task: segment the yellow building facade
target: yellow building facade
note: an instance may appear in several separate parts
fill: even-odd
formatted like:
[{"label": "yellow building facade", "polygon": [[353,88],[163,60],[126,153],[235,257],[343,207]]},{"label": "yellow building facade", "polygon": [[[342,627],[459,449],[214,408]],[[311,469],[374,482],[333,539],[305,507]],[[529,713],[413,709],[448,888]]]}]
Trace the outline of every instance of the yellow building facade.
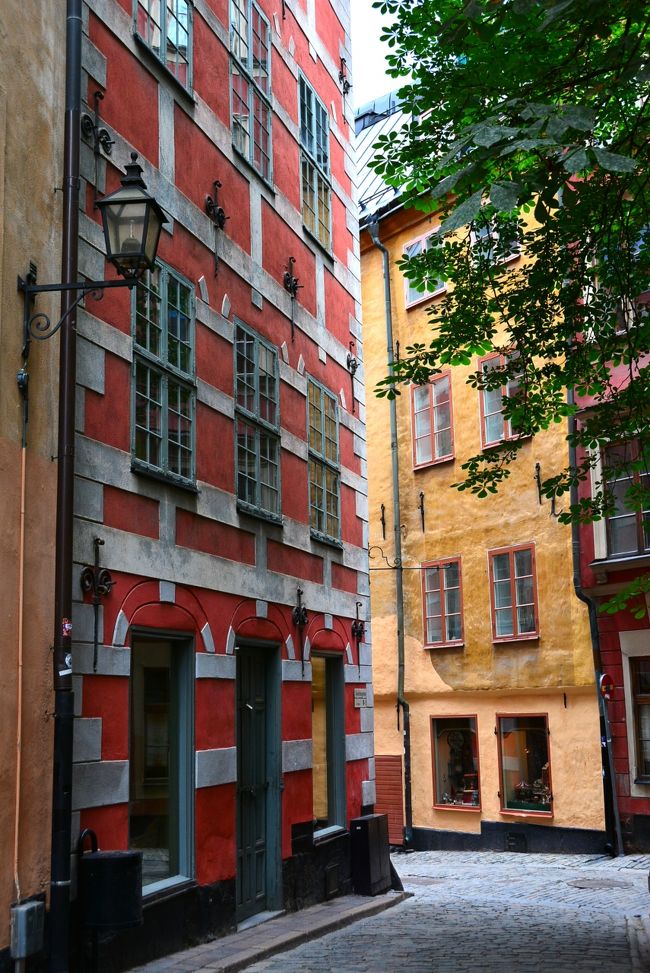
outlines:
[{"label": "yellow building facade", "polygon": [[[402,387],[396,406],[401,559],[395,543],[395,500],[389,402],[373,395],[378,382],[388,374],[387,315],[384,270],[388,264],[393,355],[428,337],[427,309],[445,296],[444,285],[428,295],[410,290],[396,263],[437,229],[437,220],[403,209],[395,199],[370,215],[362,214],[361,267],[368,442],[369,536],[377,775],[377,810],[390,812],[392,842],[399,840],[400,822],[405,825],[406,841],[417,848],[502,848],[557,851],[601,851],[605,844],[600,727],[587,610],[573,592],[571,530],[560,524],[549,502],[539,498],[536,475],[555,476],[568,463],[564,429],[557,425],[527,441],[498,495],[482,499],[451,487],[463,478],[461,463],[484,447],[509,435],[495,394],[481,393],[465,384],[469,373],[490,365],[476,359],[466,368],[456,367],[423,387]],[[399,627],[403,630],[403,694],[410,716],[405,735],[403,707],[397,720]],[[375,241],[366,227],[376,218]],[[399,606],[399,573],[404,603]],[[405,790],[406,804],[396,806]]]}]

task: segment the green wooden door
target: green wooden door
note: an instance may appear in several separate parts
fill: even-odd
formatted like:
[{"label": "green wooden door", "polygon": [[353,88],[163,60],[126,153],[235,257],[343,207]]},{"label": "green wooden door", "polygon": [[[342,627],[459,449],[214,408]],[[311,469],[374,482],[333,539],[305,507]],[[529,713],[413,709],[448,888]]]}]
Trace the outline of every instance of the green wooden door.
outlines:
[{"label": "green wooden door", "polygon": [[238,864],[237,872],[237,917],[239,921],[267,909],[267,711],[267,668],[264,654],[260,649],[243,647],[238,650],[237,689],[237,741],[238,763],[237,807]]}]

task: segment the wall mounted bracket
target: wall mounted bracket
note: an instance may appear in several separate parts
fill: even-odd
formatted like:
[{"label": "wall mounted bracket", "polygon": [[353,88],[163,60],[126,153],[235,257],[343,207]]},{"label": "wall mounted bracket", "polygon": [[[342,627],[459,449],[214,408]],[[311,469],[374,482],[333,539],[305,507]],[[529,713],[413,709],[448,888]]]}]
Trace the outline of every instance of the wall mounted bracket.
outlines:
[{"label": "wall mounted bracket", "polygon": [[99,176],[99,163],[103,151],[106,156],[112,156],[112,146],[116,143],[110,137],[108,130],[100,125],[100,117],[99,106],[104,97],[104,93],[98,89],[94,93],[94,112],[93,116],[86,113],[81,116],[80,125],[83,136],[92,141],[94,157],[95,177],[93,192],[93,206],[97,209],[98,192],[97,188]]},{"label": "wall mounted bracket", "polygon": [[291,300],[291,339],[293,344],[295,337],[295,319],[294,312],[295,302],[297,295],[297,291],[304,286],[299,283],[299,278],[293,275],[293,268],[296,262],[295,257],[289,256],[283,279],[283,285],[285,290],[290,294]]},{"label": "wall mounted bracket", "polygon": [[93,539],[94,551],[94,564],[85,566],[80,574],[80,583],[83,593],[92,593],[92,603],[94,611],[94,639],[93,662],[93,672],[97,672],[98,656],[98,647],[99,609],[101,598],[107,596],[115,583],[108,569],[99,567],[99,547],[104,545],[104,539],[96,537]]},{"label": "wall mounted bracket", "polygon": [[219,204],[218,197],[218,190],[222,188],[222,183],[218,180],[214,180],[213,185],[214,199],[212,195],[207,195],[205,201],[205,209],[208,216],[212,222],[215,228],[214,253],[214,272],[216,277],[218,269],[218,257],[217,248],[218,232],[224,230],[226,221],[231,218],[226,215],[223,207]]},{"label": "wall mounted bracket", "polygon": [[354,341],[350,341],[349,346],[349,351],[347,357],[347,368],[350,373],[351,378],[352,412],[355,412],[354,378],[357,370],[360,364],[359,360],[353,355]]}]

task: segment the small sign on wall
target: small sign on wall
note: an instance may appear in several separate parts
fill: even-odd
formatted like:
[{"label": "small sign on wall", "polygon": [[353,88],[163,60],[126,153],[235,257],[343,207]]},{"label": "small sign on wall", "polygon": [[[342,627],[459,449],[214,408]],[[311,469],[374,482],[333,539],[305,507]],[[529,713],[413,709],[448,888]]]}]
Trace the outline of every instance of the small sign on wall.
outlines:
[{"label": "small sign on wall", "polygon": [[368,696],[366,688],[354,688],[354,708],[366,708],[368,704]]}]

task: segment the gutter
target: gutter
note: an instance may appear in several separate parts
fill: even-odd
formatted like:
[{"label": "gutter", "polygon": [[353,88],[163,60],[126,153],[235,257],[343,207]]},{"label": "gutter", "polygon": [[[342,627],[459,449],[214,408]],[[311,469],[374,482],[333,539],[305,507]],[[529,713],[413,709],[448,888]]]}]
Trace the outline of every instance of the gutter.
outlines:
[{"label": "gutter", "polygon": [[[397,710],[398,730],[400,709],[402,713],[404,753],[404,789],[405,809],[404,850],[412,848],[413,832],[411,758],[410,723],[410,709],[404,693],[405,677],[404,610],[399,477],[399,466],[396,399],[392,398],[389,402],[391,448],[392,487],[395,557],[395,580],[397,631],[398,680],[397,693]],[[382,252],[384,283],[384,298],[388,369],[392,376],[394,362],[393,351],[392,304],[390,285],[390,273],[389,252],[379,239],[379,228],[378,219],[365,224],[373,243]]]},{"label": "gutter", "polygon": [[[70,873],[74,697],[72,686],[72,586],[75,407],[76,363],[76,325],[75,292],[62,291],[61,310],[64,321],[60,333],[60,351],[56,539],[55,556],[53,669],[54,695],[53,786],[51,834],[50,922],[49,973],[66,973],[70,965]],[[79,204],[80,188],[80,143],[82,15],[82,0],[66,0],[66,56],[62,247],[62,284],[74,283],[78,278]]]},{"label": "gutter", "polygon": [[[620,857],[625,855],[616,790],[616,782],[611,731],[606,702],[599,687],[602,674],[602,666],[598,620],[598,610],[594,599],[585,594],[581,582],[580,553],[580,525],[572,522],[572,551],[573,585],[576,596],[588,609],[595,681],[600,719],[602,749],[604,805],[608,842],[613,854]],[[576,448],[572,441],[576,428],[576,415],[570,415],[568,420],[569,446],[569,468],[576,469]],[[579,503],[577,483],[572,482],[570,489],[570,503],[573,507]],[[574,388],[568,388],[567,399],[569,405],[575,405]]]}]

